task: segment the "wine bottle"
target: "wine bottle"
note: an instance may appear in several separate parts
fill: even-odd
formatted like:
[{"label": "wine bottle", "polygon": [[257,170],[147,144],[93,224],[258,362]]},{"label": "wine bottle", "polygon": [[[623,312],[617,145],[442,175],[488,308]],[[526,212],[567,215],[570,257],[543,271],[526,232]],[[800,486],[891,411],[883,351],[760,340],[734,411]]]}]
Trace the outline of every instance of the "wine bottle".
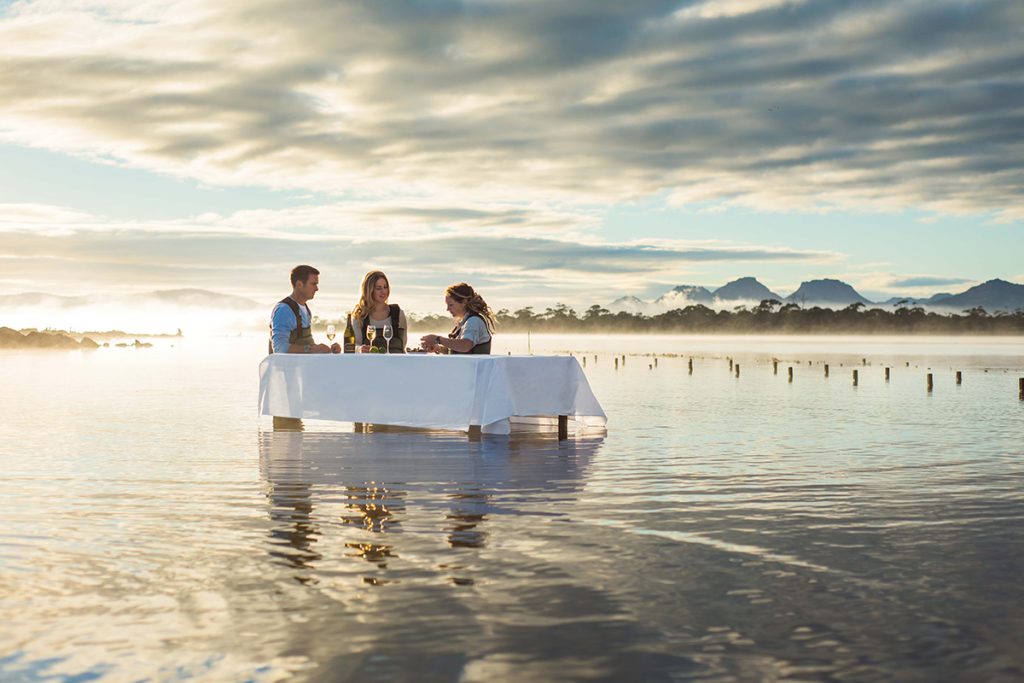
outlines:
[{"label": "wine bottle", "polygon": [[343,335],[344,349],[343,347],[344,353],[355,353],[356,340],[352,323],[352,317],[350,313],[347,318],[346,326]]}]

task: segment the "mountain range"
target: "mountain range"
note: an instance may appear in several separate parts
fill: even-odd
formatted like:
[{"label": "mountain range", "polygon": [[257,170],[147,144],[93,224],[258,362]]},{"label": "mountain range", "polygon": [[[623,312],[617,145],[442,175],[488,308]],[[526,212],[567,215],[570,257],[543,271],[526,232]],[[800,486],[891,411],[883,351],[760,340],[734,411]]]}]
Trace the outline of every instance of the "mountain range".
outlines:
[{"label": "mountain range", "polygon": [[796,291],[785,297],[776,294],[753,277],[742,277],[716,289],[709,289],[702,286],[680,285],[651,301],[646,301],[635,296],[620,297],[606,306],[610,311],[652,314],[698,304],[714,308],[731,308],[738,305],[754,305],[766,299],[773,299],[785,303],[794,303],[802,307],[842,308],[858,303],[868,307],[895,308],[901,306],[918,306],[939,312],[957,312],[978,307],[984,308],[988,312],[1013,312],[1024,308],[1024,285],[994,279],[968,289],[958,294],[942,293],[926,298],[893,298],[883,302],[873,302],[860,294],[850,284],[834,279],[820,279],[803,282]]}]

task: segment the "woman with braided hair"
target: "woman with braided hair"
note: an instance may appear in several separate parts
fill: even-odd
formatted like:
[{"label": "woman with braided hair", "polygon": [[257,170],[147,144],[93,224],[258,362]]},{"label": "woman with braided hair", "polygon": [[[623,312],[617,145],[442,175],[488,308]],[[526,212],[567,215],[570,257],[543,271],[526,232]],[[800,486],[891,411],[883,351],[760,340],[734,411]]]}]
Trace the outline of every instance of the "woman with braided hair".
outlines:
[{"label": "woman with braided hair", "polygon": [[489,354],[491,349],[491,340],[495,325],[494,315],[484,299],[469,285],[464,282],[449,286],[445,291],[445,301],[447,310],[456,320],[456,325],[447,337],[436,334],[424,335],[421,339],[421,345],[424,350],[437,353],[472,354]]}]

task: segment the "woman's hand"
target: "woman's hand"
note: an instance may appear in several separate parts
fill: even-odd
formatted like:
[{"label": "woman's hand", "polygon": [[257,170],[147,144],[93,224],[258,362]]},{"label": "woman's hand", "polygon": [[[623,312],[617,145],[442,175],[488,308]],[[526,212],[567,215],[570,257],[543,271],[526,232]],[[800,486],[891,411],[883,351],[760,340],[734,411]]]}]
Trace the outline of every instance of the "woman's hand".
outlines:
[{"label": "woman's hand", "polygon": [[436,352],[438,335],[434,334],[429,334],[421,336],[421,347],[424,351],[431,352]]},{"label": "woman's hand", "polygon": [[360,353],[369,353],[370,345],[368,344],[363,344],[360,348]]}]

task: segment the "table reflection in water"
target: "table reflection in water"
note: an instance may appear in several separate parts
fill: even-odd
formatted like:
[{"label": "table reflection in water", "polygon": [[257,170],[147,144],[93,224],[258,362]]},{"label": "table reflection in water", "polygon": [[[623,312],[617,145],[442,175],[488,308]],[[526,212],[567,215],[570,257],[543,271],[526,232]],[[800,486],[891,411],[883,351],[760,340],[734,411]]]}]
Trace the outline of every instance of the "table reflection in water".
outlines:
[{"label": "table reflection in water", "polygon": [[472,554],[485,551],[501,529],[529,536],[529,524],[550,521],[552,499],[564,506],[582,486],[591,460],[599,452],[604,436],[558,442],[548,434],[526,433],[469,440],[465,435],[414,430],[378,430],[370,433],[290,431],[260,432],[259,439],[260,465],[269,503],[269,554],[276,564],[288,568],[297,582],[315,584],[324,580],[380,585],[396,581],[473,585]]}]

